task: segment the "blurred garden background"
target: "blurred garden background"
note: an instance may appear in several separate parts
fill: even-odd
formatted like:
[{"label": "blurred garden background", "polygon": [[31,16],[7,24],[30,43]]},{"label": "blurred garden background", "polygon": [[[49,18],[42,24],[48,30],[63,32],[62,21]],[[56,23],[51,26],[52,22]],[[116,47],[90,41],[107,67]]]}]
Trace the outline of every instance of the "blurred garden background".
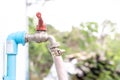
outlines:
[{"label": "blurred garden background", "polygon": [[[96,20],[94,19],[88,19],[81,21],[76,21],[79,22],[79,25],[70,25],[71,29],[62,31],[57,28],[56,27],[56,26],[49,23],[50,22],[46,23],[47,29],[48,34],[49,34],[53,35],[60,44],[60,48],[65,50],[65,53],[62,55],[65,62],[70,62],[70,64],[72,60],[76,60],[75,67],[78,71],[74,73],[68,73],[69,76],[71,80],[120,80],[120,44],[119,46],[120,40],[120,34],[117,27],[119,25],[117,22],[114,18],[116,18],[116,16],[111,18],[104,18],[104,15],[102,20],[98,21],[96,15]],[[30,80],[41,80],[49,74],[50,70],[51,67],[53,63],[52,58],[49,51],[47,47],[48,43],[41,43],[29,42],[29,66],[30,76]],[[28,22],[29,30],[28,32],[32,34],[33,33],[35,33],[36,21],[35,17],[33,16],[28,16]],[[43,3],[43,5],[47,5],[47,1],[49,1],[50,0],[45,0]],[[62,29],[66,29],[68,25],[66,26],[65,25],[61,26]],[[99,15],[103,14],[103,12],[97,14],[99,18]],[[64,17],[64,19],[69,18],[67,19],[72,19],[67,16],[68,17]],[[32,3],[29,3],[28,6],[32,5]],[[58,23],[60,24],[66,24],[61,22]],[[87,14],[89,15],[90,11],[89,10]],[[109,16],[114,15],[116,14],[112,14]],[[44,17],[44,12],[42,13]],[[109,5],[109,1],[107,0],[108,2]],[[105,3],[106,5],[108,4],[106,3]],[[96,11],[95,15],[97,13]],[[69,22],[70,24],[72,23],[70,22]],[[109,0],[112,1],[114,0]],[[83,9],[84,10],[87,8]],[[115,11],[110,11],[113,12]],[[94,13],[93,16],[94,18]]]}]

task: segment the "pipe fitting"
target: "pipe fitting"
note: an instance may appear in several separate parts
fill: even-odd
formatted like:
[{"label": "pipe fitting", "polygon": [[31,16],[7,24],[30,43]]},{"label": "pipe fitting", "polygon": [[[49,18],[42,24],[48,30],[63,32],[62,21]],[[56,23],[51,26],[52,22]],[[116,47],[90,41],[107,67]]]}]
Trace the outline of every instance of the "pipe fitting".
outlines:
[{"label": "pipe fitting", "polygon": [[25,32],[23,31],[24,32],[19,32],[11,33],[9,36],[8,34],[7,41],[12,40],[13,40],[17,43],[15,44],[19,44],[19,43],[23,45],[25,45]]}]

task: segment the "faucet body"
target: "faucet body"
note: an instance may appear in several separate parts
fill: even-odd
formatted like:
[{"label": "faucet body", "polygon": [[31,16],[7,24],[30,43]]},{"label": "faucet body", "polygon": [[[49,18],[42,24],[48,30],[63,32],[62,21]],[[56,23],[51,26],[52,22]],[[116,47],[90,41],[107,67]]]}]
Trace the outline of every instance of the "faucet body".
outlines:
[{"label": "faucet body", "polygon": [[[28,42],[35,41],[33,42],[39,43],[49,41],[50,43],[48,47],[50,51],[51,50],[50,52],[53,52],[51,53],[55,52],[54,55],[60,55],[63,53],[59,51],[61,50],[57,48],[61,45],[55,40],[55,38],[51,35],[49,35],[45,32],[47,31],[37,31],[36,33],[32,34],[26,34],[25,37],[25,41]],[[56,50],[53,49],[57,49],[58,51],[58,53],[54,51]]]},{"label": "faucet body", "polygon": [[[37,12],[36,15],[38,19],[38,23],[36,27],[36,33],[32,34],[26,34],[25,37],[26,42],[34,41],[38,43],[49,41],[50,41],[49,49],[59,48],[57,47],[59,47],[59,43],[58,42],[57,43],[55,39],[52,35],[48,35],[46,31],[47,30],[45,25],[42,19],[41,14],[42,13]],[[58,54],[56,52],[55,55],[60,55],[61,54],[59,49]]]},{"label": "faucet body", "polygon": [[46,42],[47,40],[48,35],[47,35],[46,31],[37,31],[36,33],[32,34],[26,34],[25,41],[26,39],[26,42],[34,41],[38,43],[42,42]]}]

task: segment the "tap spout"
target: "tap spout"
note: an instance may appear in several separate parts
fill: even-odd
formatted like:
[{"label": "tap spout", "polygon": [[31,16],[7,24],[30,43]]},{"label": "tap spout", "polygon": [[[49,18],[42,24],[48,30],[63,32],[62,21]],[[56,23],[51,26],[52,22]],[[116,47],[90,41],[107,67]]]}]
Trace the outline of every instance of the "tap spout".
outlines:
[{"label": "tap spout", "polygon": [[48,40],[50,43],[49,48],[52,48],[50,49],[54,48],[58,48],[60,45],[52,35],[48,35]]}]

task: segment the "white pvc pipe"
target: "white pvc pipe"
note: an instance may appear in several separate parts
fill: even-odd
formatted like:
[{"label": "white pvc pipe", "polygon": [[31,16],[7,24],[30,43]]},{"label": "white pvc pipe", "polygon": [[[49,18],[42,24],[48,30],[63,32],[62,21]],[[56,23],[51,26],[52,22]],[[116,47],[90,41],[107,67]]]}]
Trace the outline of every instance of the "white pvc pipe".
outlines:
[{"label": "white pvc pipe", "polygon": [[63,61],[62,56],[53,56],[53,58],[55,65],[58,77],[59,80],[68,80],[68,76],[66,71],[64,65]]}]

